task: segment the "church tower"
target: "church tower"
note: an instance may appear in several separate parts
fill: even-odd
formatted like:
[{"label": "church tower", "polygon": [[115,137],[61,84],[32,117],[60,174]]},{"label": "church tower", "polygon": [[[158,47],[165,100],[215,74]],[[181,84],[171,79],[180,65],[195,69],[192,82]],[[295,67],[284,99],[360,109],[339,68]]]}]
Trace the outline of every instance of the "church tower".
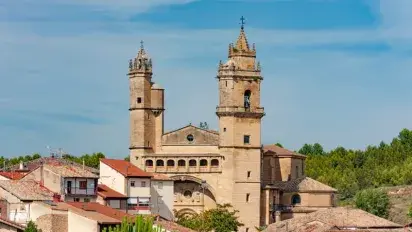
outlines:
[{"label": "church tower", "polygon": [[130,148],[130,162],[139,167],[144,169],[143,157],[144,155],[151,154],[156,150],[157,144],[163,133],[163,89],[152,82],[152,62],[145,50],[143,46],[143,42],[141,42],[141,47],[136,57],[129,61],[129,70],[128,74],[129,80],[130,102]]},{"label": "church tower", "polygon": [[261,181],[261,120],[264,115],[264,109],[260,104],[260,84],[263,79],[260,70],[260,65],[256,60],[256,53],[255,46],[250,47],[245,34],[243,22],[244,18],[242,16],[242,26],[236,44],[230,44],[228,52],[228,61],[225,63],[220,62],[217,76],[219,87],[219,105],[216,112],[219,119],[219,149],[224,158],[222,176],[222,180],[228,185],[222,185],[219,192],[227,199],[231,199],[234,209],[239,210],[239,219],[244,225],[240,231],[253,231],[255,227],[260,225],[260,207]]}]

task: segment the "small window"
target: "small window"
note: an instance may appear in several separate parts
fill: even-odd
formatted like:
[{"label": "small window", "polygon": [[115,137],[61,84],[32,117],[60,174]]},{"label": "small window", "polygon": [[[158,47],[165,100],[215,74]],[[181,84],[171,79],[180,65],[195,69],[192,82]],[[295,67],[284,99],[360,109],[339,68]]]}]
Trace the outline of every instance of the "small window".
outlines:
[{"label": "small window", "polygon": [[194,159],[190,160],[189,161],[189,166],[192,167],[196,166],[197,164],[196,160],[192,160]]},{"label": "small window", "polygon": [[157,160],[156,162],[156,166],[158,166],[163,167],[164,165],[164,161],[162,160]]},{"label": "small window", "polygon": [[188,136],[187,134],[187,139],[189,142],[193,142],[194,138],[195,137],[191,134],[189,134]]},{"label": "small window", "polygon": [[175,161],[173,160],[167,160],[167,166],[170,167],[174,167],[175,165]]},{"label": "small window", "polygon": [[292,196],[292,200],[290,201],[292,201],[292,205],[300,204],[301,202],[301,200],[300,195],[296,194]]},{"label": "small window", "polygon": [[80,202],[80,198],[74,198],[74,202]]},{"label": "small window", "polygon": [[144,181],[141,182],[141,187],[146,187],[146,182]]},{"label": "small window", "polygon": [[202,159],[201,161],[200,159],[200,166],[205,167],[203,166],[207,166],[208,163],[206,159]]},{"label": "small window", "polygon": [[137,99],[137,103],[141,103],[142,101],[141,97],[138,97]]},{"label": "small window", "polygon": [[184,160],[178,160],[178,166],[181,167],[185,167],[186,165],[186,161]]},{"label": "small window", "polygon": [[248,232],[249,232],[249,228],[246,228],[245,231]]},{"label": "small window", "polygon": [[244,144],[250,144],[250,136],[248,135],[244,135]]},{"label": "small window", "polygon": [[223,128],[223,132],[226,132],[226,128]]},{"label": "small window", "polygon": [[88,198],[84,198],[84,202],[87,202],[85,203],[90,202],[90,199]]},{"label": "small window", "polygon": [[251,174],[251,171],[248,171],[247,174],[247,178],[250,178]]},{"label": "small window", "polygon": [[163,182],[158,182],[158,189],[163,189]]},{"label": "small window", "polygon": [[131,187],[135,187],[135,181],[131,181],[130,185]]},{"label": "small window", "polygon": [[86,189],[87,187],[87,181],[79,181],[79,189]]},{"label": "small window", "polygon": [[153,160],[146,160],[146,167],[153,167]]},{"label": "small window", "polygon": [[215,159],[212,159],[211,162],[211,166],[214,167],[218,167],[219,165],[219,160]]},{"label": "small window", "polygon": [[250,194],[248,192],[246,195],[246,202],[249,202]]},{"label": "small window", "polygon": [[225,81],[225,84],[227,88],[227,81]]}]

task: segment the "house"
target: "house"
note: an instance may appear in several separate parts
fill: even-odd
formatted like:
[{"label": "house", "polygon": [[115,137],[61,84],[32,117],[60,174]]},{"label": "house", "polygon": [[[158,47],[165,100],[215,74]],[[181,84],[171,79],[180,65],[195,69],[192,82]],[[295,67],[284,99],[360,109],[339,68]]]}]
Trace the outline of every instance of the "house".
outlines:
[{"label": "house", "polygon": [[[114,227],[120,224],[124,218],[134,219],[134,216],[102,204],[95,202],[83,203],[85,202],[39,202],[32,206],[37,212],[35,223],[42,232],[78,232],[82,231],[89,232],[87,231],[99,232],[108,227]],[[194,232],[189,229],[176,224],[177,223],[155,220],[154,224],[163,228],[163,232]]]},{"label": "house", "polygon": [[114,190],[103,184],[99,184],[98,187],[97,193],[98,197],[97,198],[97,202],[103,205],[106,205],[119,210],[126,212],[128,208],[127,205],[127,201],[128,197],[125,195]]},{"label": "house", "polygon": [[99,183],[104,185],[113,190],[123,195],[127,196],[127,212],[131,214],[150,214],[151,212],[150,208],[151,204],[151,184],[152,174],[146,172],[138,168],[127,161],[111,159],[100,159],[100,176]]},{"label": "house", "polygon": [[21,180],[35,180],[45,187],[56,193],[57,198],[62,201],[87,202],[92,202],[96,201],[97,195],[97,188],[98,176],[82,167],[50,162],[50,163],[41,165],[27,174]]},{"label": "house", "polygon": [[406,231],[403,226],[385,219],[381,218],[359,209],[344,207],[336,207],[334,208],[323,209],[315,212],[303,215],[303,216],[278,222],[271,224],[265,229],[265,232],[283,232],[294,231],[298,232],[309,231],[323,232],[340,231],[375,231],[373,232]]},{"label": "house", "polygon": [[0,218],[0,231],[3,232],[24,232],[25,228],[25,227],[19,224],[8,220],[3,218]]},{"label": "house", "polygon": [[151,181],[151,204],[152,202],[151,212],[158,215],[163,218],[167,220],[173,221],[174,217],[173,209],[174,201],[174,181],[166,175],[155,173],[154,172]]},{"label": "house", "polygon": [[32,219],[32,214],[33,212],[31,207],[33,203],[38,202],[49,201],[53,201],[53,193],[49,190],[45,188],[40,186],[38,182],[32,181],[0,180],[0,211],[1,217],[14,222],[25,225],[29,221]]}]

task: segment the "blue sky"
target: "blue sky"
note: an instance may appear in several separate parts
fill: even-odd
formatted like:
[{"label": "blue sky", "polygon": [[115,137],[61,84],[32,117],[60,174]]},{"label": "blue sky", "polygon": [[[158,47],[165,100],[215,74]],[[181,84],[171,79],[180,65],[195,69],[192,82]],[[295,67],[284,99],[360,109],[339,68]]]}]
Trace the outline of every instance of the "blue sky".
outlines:
[{"label": "blue sky", "polygon": [[361,148],[384,141],[390,141],[403,128],[412,128],[412,77],[412,1],[408,0],[218,0],[153,0],[147,1],[125,0],[22,0],[16,1],[0,0],[0,154],[6,156],[24,155],[36,152],[47,154],[46,145],[63,148],[67,152],[77,155],[100,151],[111,157],[125,157],[128,153],[128,82],[126,74],[129,59],[135,56],[142,40],[154,63],[154,81],[166,88],[166,130],[178,128],[190,123],[196,124],[206,120],[212,128],[218,128],[215,110],[218,100],[216,77],[218,61],[227,59],[227,44],[235,41],[239,32],[239,17],[245,15],[248,40],[255,43],[265,79],[262,85],[262,103],[266,111],[262,126],[263,144],[281,142],[290,149],[298,149],[305,143],[319,142],[328,150],[336,147]]}]

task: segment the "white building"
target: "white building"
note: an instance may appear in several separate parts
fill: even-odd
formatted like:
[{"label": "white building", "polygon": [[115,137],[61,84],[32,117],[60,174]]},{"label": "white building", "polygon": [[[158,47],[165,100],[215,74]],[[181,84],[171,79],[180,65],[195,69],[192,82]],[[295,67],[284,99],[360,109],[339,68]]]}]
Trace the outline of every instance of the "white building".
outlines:
[{"label": "white building", "polygon": [[101,159],[100,164],[100,175],[98,193],[98,202],[126,212],[132,214],[155,214],[167,220],[172,220],[173,216],[174,182],[165,175],[154,174],[143,171],[129,162],[124,160],[106,159]]}]

